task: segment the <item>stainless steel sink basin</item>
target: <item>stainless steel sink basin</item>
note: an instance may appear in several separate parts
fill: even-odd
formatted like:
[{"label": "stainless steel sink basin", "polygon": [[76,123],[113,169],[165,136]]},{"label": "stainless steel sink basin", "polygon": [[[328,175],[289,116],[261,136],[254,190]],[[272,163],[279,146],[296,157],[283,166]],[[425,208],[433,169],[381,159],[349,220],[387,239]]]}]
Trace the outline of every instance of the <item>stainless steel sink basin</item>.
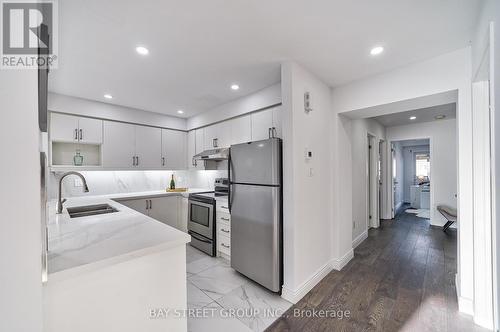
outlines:
[{"label": "stainless steel sink basin", "polygon": [[70,216],[70,218],[75,218],[89,216],[118,212],[118,210],[108,204],[99,204],[97,205],[92,205],[75,207],[71,207],[67,208],[67,210]]}]

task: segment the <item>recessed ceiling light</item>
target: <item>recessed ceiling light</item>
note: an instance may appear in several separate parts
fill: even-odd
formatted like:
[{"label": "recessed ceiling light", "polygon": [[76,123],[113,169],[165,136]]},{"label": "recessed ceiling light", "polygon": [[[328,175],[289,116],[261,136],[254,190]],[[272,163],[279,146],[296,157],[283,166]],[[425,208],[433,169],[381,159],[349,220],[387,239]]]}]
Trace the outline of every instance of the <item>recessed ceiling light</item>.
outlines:
[{"label": "recessed ceiling light", "polygon": [[105,94],[104,97],[104,98],[108,99],[112,99],[113,97],[113,96],[109,94]]},{"label": "recessed ceiling light", "polygon": [[377,47],[372,48],[370,52],[371,55],[377,55],[381,54],[384,50],[384,47],[380,46],[375,46]]},{"label": "recessed ceiling light", "polygon": [[417,119],[416,118],[416,116],[412,116],[408,119],[413,120]]},{"label": "recessed ceiling light", "polygon": [[434,117],[436,120],[440,120],[446,118],[446,115],[437,115]]},{"label": "recessed ceiling light", "polygon": [[182,110],[177,110],[178,115],[179,114],[183,114],[185,112]]},{"label": "recessed ceiling light", "polygon": [[149,54],[149,50],[146,48],[142,46],[138,46],[137,48],[136,46],[136,52],[140,54],[141,55],[147,55]]},{"label": "recessed ceiling light", "polygon": [[231,89],[237,91],[235,90],[239,90],[240,87],[238,87],[240,86],[236,84],[232,84],[231,87]]}]

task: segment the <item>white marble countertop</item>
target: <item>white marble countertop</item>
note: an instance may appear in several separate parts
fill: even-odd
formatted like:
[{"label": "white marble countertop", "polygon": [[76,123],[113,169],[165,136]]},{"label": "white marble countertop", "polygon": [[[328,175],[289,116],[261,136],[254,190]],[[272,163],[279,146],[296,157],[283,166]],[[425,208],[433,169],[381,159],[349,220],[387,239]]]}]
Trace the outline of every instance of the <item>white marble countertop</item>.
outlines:
[{"label": "white marble countertop", "polygon": [[[207,191],[206,189],[191,189],[187,192],[181,193],[170,193],[163,191],[156,191],[105,195],[101,196],[86,196],[69,198],[64,204],[63,214],[56,214],[56,199],[48,203],[48,264],[49,282],[55,278],[64,278],[134,258],[161,251],[190,242],[190,236],[185,233],[120,204],[119,201],[125,199],[167,196],[181,196],[186,197],[191,193]],[[95,204],[109,204],[119,211],[112,213],[71,219],[66,209],[68,207],[91,205]]]}]

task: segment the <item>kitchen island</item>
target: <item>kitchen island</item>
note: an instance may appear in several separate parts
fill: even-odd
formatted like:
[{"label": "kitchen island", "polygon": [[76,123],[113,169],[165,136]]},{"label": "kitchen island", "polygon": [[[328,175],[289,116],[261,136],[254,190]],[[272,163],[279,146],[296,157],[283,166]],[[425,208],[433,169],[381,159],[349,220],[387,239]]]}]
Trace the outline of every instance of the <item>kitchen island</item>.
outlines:
[{"label": "kitchen island", "polygon": [[[167,193],[163,191],[121,194],[101,196],[87,196],[68,199],[62,214],[55,214],[55,201],[49,202],[48,235],[48,279],[44,286],[44,300],[45,330],[53,332],[65,331],[186,331],[186,317],[179,316],[186,308],[186,256],[185,244],[191,241],[189,235],[119,203],[119,199],[134,198],[174,196],[187,197],[188,193]],[[107,204],[118,211],[117,212],[76,218],[70,218],[67,208],[92,205]],[[168,318],[163,316],[169,310]],[[163,315],[158,316],[158,309]]]}]

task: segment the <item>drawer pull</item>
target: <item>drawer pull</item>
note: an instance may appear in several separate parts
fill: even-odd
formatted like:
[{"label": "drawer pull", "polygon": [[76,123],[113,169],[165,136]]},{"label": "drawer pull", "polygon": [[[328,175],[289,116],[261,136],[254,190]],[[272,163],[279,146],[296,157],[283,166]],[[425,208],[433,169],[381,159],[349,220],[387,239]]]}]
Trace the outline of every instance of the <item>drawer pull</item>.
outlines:
[{"label": "drawer pull", "polygon": [[226,209],[227,209],[229,208],[225,206],[221,206],[221,208]]},{"label": "drawer pull", "polygon": [[230,233],[230,231],[223,228],[221,228],[221,231],[226,233]]},{"label": "drawer pull", "polygon": [[230,221],[230,219],[228,218],[220,217],[220,219],[226,221]]},{"label": "drawer pull", "polygon": [[229,249],[231,247],[227,245],[226,245],[223,243],[221,243],[221,247],[222,246]]}]

